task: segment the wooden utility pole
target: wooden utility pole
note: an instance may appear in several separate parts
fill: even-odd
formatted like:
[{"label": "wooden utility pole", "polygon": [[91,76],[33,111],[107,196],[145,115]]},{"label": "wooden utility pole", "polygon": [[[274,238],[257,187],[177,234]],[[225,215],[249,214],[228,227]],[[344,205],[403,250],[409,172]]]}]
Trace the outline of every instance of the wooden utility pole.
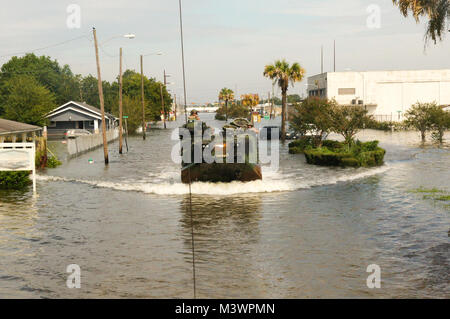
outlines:
[{"label": "wooden utility pole", "polygon": [[164,107],[164,103],[163,90],[163,86],[164,85],[160,84],[160,89],[162,108],[162,113],[163,117],[164,127],[166,130],[166,117]]},{"label": "wooden utility pole", "polygon": [[94,27],[93,29],[93,33],[95,46],[96,60],[97,67],[98,81],[98,87],[100,103],[101,112],[102,124],[103,146],[104,150],[104,155],[105,165],[108,165],[109,161],[108,156],[108,149],[106,133],[105,111],[104,110],[104,100],[102,84],[100,66],[98,50],[98,45],[96,33],[96,29]]},{"label": "wooden utility pole", "polygon": [[140,58],[141,76],[141,91],[142,109],[142,122],[143,140],[147,139],[146,138],[146,132],[145,113],[145,109],[144,90],[144,84],[143,65],[143,55],[141,55]]},{"label": "wooden utility pole", "polygon": [[122,92],[123,87],[122,72],[122,48],[120,48],[120,56],[119,77],[119,154],[122,154],[123,140],[123,123],[122,125],[123,117],[123,113]]},{"label": "wooden utility pole", "polygon": [[[162,107],[163,117],[164,127],[166,130],[166,114],[164,106],[164,99],[162,87],[161,88],[161,97]],[[166,79],[167,77],[165,70],[164,71],[164,87],[167,88],[167,83]]]}]

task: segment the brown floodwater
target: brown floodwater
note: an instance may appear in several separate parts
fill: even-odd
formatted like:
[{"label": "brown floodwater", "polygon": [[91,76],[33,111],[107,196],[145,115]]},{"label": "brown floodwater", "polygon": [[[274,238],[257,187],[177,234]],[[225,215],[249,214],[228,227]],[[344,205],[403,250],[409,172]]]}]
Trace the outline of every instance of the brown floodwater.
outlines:
[{"label": "brown floodwater", "polygon": [[[334,298],[363,297],[367,298],[450,297],[450,202],[432,200],[412,190],[422,187],[450,191],[450,151],[448,147],[421,146],[418,132],[384,132],[367,130],[358,134],[361,140],[377,139],[387,151],[385,166],[368,169],[348,169],[307,166],[303,155],[289,155],[286,146],[280,146],[280,168],[276,173],[263,168],[263,181],[223,184],[199,183],[193,185],[192,205],[196,252],[197,296],[207,298]],[[63,166],[39,173],[36,198],[29,191],[0,191],[0,298],[193,298],[191,235],[188,188],[180,182],[179,165],[172,162],[170,153],[174,144],[170,137],[177,123],[169,123],[169,129],[151,129],[145,142],[139,137],[129,138],[129,152],[119,156],[117,143],[110,144],[110,165],[105,167],[102,160],[103,150],[99,149],[70,160],[65,160]],[[66,266],[77,263],[81,269],[81,289],[69,289],[66,285]],[[366,266],[377,263],[381,269],[381,289],[368,289]],[[56,141],[52,146],[64,158],[63,145]],[[211,125],[219,127],[210,114],[201,116]]]}]

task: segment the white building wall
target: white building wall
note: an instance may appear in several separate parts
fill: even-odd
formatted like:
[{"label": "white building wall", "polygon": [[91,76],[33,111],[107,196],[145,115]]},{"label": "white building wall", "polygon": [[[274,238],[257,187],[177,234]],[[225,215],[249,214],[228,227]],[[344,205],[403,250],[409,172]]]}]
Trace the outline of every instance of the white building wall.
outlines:
[{"label": "white building wall", "polygon": [[362,100],[370,114],[377,115],[392,116],[392,120],[401,120],[404,113],[416,102],[435,102],[441,105],[450,105],[450,70],[420,70],[416,71],[379,71],[357,72],[334,72],[321,74],[308,78],[308,91],[317,88],[315,84],[317,80],[322,88],[326,88],[328,99],[334,98],[339,104],[351,104],[353,100]]}]

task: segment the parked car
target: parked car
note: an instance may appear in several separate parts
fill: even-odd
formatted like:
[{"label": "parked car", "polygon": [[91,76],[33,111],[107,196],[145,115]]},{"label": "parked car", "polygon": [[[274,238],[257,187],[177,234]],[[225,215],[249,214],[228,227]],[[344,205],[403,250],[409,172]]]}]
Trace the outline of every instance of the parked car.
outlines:
[{"label": "parked car", "polygon": [[297,132],[296,133],[293,129],[289,129],[286,133],[286,139],[291,140],[299,139],[301,136],[301,134]]},{"label": "parked car", "polygon": [[68,129],[70,130],[66,130],[65,134],[64,132],[65,138],[75,138],[81,136],[91,135],[93,134],[89,131],[84,129]]}]

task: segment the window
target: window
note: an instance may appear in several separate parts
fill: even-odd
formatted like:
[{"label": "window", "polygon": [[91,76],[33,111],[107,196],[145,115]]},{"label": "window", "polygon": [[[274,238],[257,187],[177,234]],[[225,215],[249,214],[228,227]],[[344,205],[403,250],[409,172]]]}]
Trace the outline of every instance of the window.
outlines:
[{"label": "window", "polygon": [[56,127],[56,121],[50,121],[48,127],[54,127],[52,128]]},{"label": "window", "polygon": [[338,90],[338,94],[341,95],[355,95],[356,90],[354,89],[356,88],[339,88]]}]

